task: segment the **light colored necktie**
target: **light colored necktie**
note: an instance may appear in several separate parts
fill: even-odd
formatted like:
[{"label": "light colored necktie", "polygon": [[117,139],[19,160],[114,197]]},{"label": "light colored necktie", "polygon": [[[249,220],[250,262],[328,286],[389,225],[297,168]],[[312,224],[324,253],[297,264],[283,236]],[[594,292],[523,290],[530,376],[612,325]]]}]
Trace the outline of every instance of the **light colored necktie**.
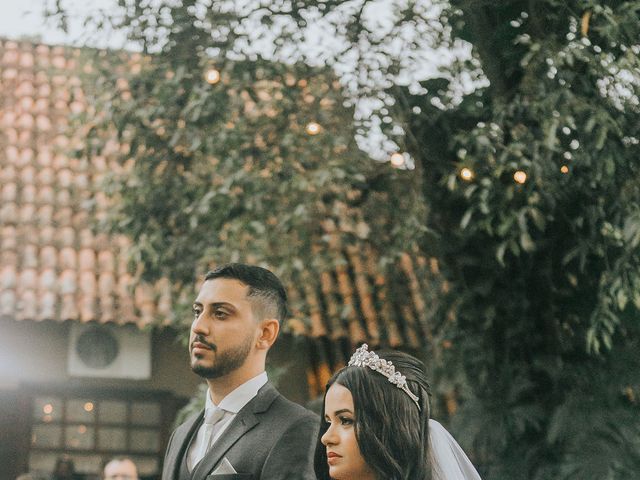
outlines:
[{"label": "light colored necktie", "polygon": [[226,412],[225,410],[217,407],[213,407],[205,411],[205,416],[203,425],[204,431],[204,437],[202,442],[194,465],[200,462],[210,447],[212,439],[214,435],[215,426],[224,416]]}]

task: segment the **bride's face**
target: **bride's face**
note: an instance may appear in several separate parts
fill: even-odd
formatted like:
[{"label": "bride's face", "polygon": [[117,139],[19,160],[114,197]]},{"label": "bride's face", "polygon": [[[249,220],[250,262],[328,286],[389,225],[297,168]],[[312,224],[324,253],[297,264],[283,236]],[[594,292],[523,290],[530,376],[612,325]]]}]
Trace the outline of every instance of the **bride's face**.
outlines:
[{"label": "bride's face", "polygon": [[335,480],[376,480],[373,472],[362,457],[355,435],[355,413],[352,394],[349,390],[340,384],[334,383],[327,392],[325,400],[325,420],[329,425],[327,431],[321,438],[321,442],[326,448],[327,459],[330,477]]}]

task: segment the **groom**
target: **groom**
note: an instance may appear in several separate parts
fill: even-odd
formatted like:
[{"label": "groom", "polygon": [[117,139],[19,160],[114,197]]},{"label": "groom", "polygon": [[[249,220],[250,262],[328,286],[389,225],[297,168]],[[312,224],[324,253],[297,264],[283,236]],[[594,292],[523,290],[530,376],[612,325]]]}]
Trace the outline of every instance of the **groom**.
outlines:
[{"label": "groom", "polygon": [[189,346],[191,369],[206,380],[208,387],[205,409],[178,427],[171,436],[165,456],[162,480],[223,480],[227,479],[296,480],[313,480],[313,454],[318,422],[314,414],[284,398],[267,379],[265,364],[267,353],[275,341],[286,314],[286,293],[280,281],[272,272],[259,267],[241,264],[228,264],[209,272],[193,305],[194,318],[191,328]]}]

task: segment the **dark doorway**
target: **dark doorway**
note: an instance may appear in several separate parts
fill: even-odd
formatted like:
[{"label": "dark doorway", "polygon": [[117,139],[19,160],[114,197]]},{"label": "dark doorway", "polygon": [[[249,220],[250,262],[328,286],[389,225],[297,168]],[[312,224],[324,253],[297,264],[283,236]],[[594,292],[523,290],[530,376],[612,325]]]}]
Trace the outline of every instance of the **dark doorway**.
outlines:
[{"label": "dark doorway", "polygon": [[0,480],[12,480],[22,473],[27,472],[27,459],[25,455],[28,451],[29,441],[30,416],[28,400],[18,392],[0,390],[0,433],[0,464],[2,468],[0,475]]}]

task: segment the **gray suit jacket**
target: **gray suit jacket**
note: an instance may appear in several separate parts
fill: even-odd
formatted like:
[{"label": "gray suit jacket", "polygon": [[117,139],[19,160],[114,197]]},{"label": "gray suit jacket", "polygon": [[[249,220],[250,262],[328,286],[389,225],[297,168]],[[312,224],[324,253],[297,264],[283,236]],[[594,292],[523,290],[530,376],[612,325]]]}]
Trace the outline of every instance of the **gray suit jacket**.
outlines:
[{"label": "gray suit jacket", "polygon": [[[192,471],[192,480],[252,479],[257,480],[316,480],[313,468],[313,457],[319,421],[316,415],[285,398],[268,382],[249,403],[243,407],[220,437]],[[198,415],[194,415],[174,431],[169,441],[164,460],[162,480],[177,480],[181,463],[191,439],[201,422],[204,413],[202,410]],[[238,474],[210,475],[224,457],[231,463]]]}]

